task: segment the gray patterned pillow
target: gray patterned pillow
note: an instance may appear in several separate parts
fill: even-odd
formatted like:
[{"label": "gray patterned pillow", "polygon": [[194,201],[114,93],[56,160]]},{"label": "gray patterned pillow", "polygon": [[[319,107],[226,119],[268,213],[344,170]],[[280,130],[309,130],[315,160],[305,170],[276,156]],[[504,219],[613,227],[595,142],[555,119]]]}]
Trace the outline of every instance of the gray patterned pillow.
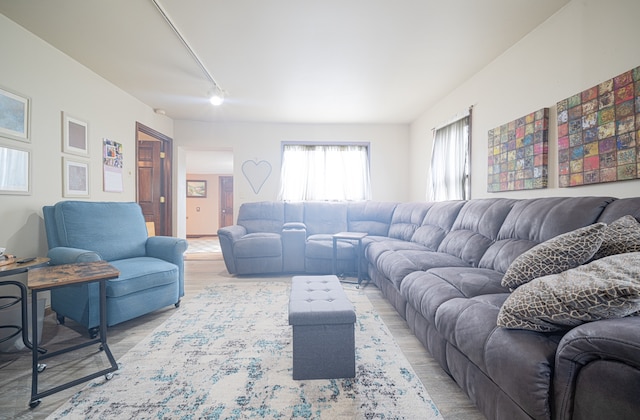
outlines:
[{"label": "gray patterned pillow", "polygon": [[596,223],[552,238],[535,246],[519,256],[512,262],[502,279],[502,286],[507,287],[512,290],[536,278],[565,271],[583,264],[591,259],[600,247],[604,237],[603,230],[607,226],[603,223]]},{"label": "gray patterned pillow", "polygon": [[604,238],[600,248],[593,257],[594,260],[612,255],[630,252],[640,252],[640,224],[631,214],[620,218],[608,225],[604,230]]},{"label": "gray patterned pillow", "polygon": [[512,292],[501,308],[498,317],[497,324],[502,327],[547,332],[561,331],[569,329],[586,322],[640,314],[640,252],[609,256],[565,272],[536,279]]}]

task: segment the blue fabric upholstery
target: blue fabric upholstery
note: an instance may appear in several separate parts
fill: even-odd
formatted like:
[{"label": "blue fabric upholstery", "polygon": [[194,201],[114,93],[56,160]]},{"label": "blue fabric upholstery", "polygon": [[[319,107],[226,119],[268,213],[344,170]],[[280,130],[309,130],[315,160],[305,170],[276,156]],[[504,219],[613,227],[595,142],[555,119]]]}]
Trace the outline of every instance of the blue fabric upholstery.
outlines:
[{"label": "blue fabric upholstery", "polygon": [[[183,255],[187,248],[187,242],[183,239],[164,236],[148,237],[144,218],[139,204],[131,202],[103,202],[63,201],[51,206],[44,206],[43,212],[49,250],[48,255],[53,265],[102,260],[108,261],[120,271],[120,277],[106,281],[107,295],[107,325],[111,326],[170,305],[177,305],[184,294],[184,268]],[[99,296],[97,283],[56,288],[51,291],[51,307],[59,317],[67,317],[90,329],[99,326]]]}]

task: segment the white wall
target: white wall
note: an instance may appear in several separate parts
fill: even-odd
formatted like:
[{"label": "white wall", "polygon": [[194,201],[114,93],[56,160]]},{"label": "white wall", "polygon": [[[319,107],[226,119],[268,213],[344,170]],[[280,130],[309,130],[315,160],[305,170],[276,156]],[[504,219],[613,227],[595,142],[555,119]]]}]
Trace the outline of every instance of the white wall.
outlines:
[{"label": "white wall", "polygon": [[[497,59],[426,112],[412,124],[410,137],[411,199],[424,201],[428,171],[432,143],[432,129],[446,122],[453,116],[473,105],[472,142],[472,198],[504,196],[518,198],[538,196],[610,195],[619,197],[638,196],[640,180],[626,181],[568,188],[558,188],[557,133],[556,103],[566,98],[640,65],[640,26],[637,21],[640,16],[640,0],[574,0]],[[549,187],[544,189],[505,193],[487,193],[487,131],[514,120],[544,107],[550,107],[549,154]]]},{"label": "white wall", "polygon": [[[62,194],[62,110],[88,123],[90,157],[86,159],[90,167],[90,201],[136,201],[136,169],[135,126],[136,120],[168,136],[173,137],[173,123],[171,119],[155,114],[152,109],[97,75],[0,14],[0,55],[2,62],[0,69],[0,85],[31,98],[31,143],[26,143],[0,138],[0,144],[24,147],[31,151],[32,178],[31,183],[32,195],[0,195],[0,246],[7,247],[9,252],[22,256],[46,255],[47,248],[42,217],[42,206],[53,204],[63,199]],[[102,141],[104,137],[123,143],[124,151],[124,193],[103,193],[102,176]]]},{"label": "white wall", "polygon": [[[234,161],[234,208],[236,213],[241,203],[277,199],[280,175],[281,141],[347,141],[370,142],[372,199],[379,201],[406,201],[409,197],[409,170],[407,163],[409,136],[409,127],[405,125],[345,125],[263,124],[201,123],[190,121],[174,121],[174,140],[179,148],[197,150],[233,149]],[[247,161],[259,162],[265,160],[272,166],[272,172],[261,190],[256,195],[242,172],[242,164]]]}]

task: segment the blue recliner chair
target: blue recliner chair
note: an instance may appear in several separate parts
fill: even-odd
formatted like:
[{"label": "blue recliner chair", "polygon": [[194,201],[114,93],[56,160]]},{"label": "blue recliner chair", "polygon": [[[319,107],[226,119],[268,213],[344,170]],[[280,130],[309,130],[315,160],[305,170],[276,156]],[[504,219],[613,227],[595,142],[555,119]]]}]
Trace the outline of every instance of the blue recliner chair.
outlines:
[{"label": "blue recliner chair", "polygon": [[[42,207],[49,250],[47,255],[53,265],[106,260],[120,271],[120,277],[106,281],[107,303],[107,325],[112,326],[170,305],[180,306],[180,299],[184,294],[184,262],[183,255],[187,248],[187,240],[165,236],[148,236],[145,222],[140,206],[133,202],[105,202],[61,201],[54,205]],[[56,312],[59,323],[64,323],[66,316],[89,329],[90,336],[96,337],[99,324],[99,291],[98,282],[51,289],[51,309]]]}]

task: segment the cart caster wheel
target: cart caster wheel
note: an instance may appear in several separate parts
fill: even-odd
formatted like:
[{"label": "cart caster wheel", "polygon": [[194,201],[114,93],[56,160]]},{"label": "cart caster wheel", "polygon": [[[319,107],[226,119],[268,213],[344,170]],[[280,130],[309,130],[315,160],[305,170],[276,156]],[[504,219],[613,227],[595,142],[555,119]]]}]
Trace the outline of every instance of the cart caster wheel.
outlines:
[{"label": "cart caster wheel", "polygon": [[32,409],[36,408],[41,402],[41,400],[37,400],[35,401],[31,401],[29,404],[29,408]]},{"label": "cart caster wheel", "polygon": [[100,345],[99,347],[99,351],[104,351],[104,349],[103,345]]},{"label": "cart caster wheel", "polygon": [[105,379],[108,381],[112,379],[114,375],[112,372],[105,374]]},{"label": "cart caster wheel", "polygon": [[38,364],[37,367],[37,372],[40,373],[44,371],[46,369],[47,365],[45,364]]}]

